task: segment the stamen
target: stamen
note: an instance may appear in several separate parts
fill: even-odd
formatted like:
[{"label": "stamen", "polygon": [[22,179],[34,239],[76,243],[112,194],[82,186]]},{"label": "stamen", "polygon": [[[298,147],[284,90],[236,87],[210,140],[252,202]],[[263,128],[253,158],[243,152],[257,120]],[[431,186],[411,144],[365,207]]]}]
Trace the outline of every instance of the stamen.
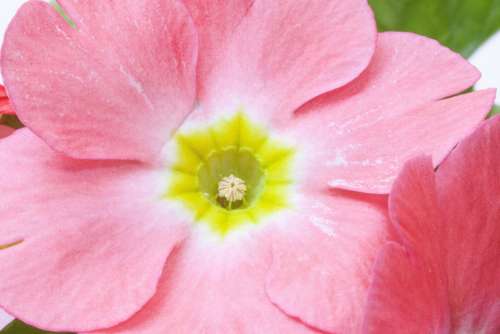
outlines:
[{"label": "stamen", "polygon": [[230,206],[234,202],[241,201],[244,199],[247,188],[245,181],[231,174],[231,175],[223,178],[218,184],[218,196],[225,199],[229,202]]}]

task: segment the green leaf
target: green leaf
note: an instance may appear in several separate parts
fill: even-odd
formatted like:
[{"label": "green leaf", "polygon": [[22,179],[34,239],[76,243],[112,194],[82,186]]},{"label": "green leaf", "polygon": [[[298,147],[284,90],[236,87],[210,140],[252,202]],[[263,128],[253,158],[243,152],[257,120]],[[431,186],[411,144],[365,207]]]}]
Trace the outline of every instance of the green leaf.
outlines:
[{"label": "green leaf", "polygon": [[4,329],[0,332],[0,334],[55,334],[54,332],[50,332],[37,329],[33,328],[34,327],[29,326],[18,320],[16,320],[11,323]]},{"label": "green leaf", "polygon": [[16,129],[24,127],[24,126],[21,122],[16,115],[2,115],[2,116],[0,120],[0,124],[6,125]]},{"label": "green leaf", "polygon": [[489,115],[488,116],[488,117],[492,117],[498,115],[500,115],[500,105],[494,105]]},{"label": "green leaf", "polygon": [[460,53],[465,57],[469,57],[478,47],[500,28],[500,0],[369,0],[376,17],[379,30],[384,31],[404,31],[413,32],[436,39],[446,46]]}]

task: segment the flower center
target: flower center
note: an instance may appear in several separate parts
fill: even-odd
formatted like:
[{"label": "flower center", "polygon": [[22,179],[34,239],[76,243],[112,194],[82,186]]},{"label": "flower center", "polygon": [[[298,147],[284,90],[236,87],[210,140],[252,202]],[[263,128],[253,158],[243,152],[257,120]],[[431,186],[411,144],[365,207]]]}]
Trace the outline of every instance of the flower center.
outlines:
[{"label": "flower center", "polygon": [[224,119],[210,126],[185,133],[181,130],[175,137],[177,152],[171,171],[170,183],[166,194],[167,198],[179,201],[192,212],[196,223],[208,224],[210,229],[223,237],[241,226],[260,224],[265,217],[288,206],[290,189],[293,184],[291,173],[295,150],[276,140],[260,127],[251,122],[242,112],[229,119]]},{"label": "flower center", "polygon": [[231,147],[227,149],[213,151],[202,164],[198,171],[198,182],[200,190],[206,198],[214,204],[228,210],[244,209],[252,206],[262,190],[265,179],[263,170],[251,151],[247,149]]}]

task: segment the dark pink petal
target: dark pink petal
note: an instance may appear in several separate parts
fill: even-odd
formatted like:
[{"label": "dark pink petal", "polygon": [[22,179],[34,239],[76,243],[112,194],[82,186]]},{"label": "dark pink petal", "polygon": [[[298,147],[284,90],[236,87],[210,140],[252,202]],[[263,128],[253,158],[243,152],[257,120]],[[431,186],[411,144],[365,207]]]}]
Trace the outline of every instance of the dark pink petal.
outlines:
[{"label": "dark pink petal", "polygon": [[339,196],[311,194],[306,198],[302,199],[291,215],[284,218],[280,228],[274,232],[273,263],[268,276],[267,289],[270,299],[288,314],[299,318],[310,325],[333,333],[356,333],[360,328],[375,256],[382,246],[387,235],[385,210],[386,202],[385,197],[373,198],[366,196],[352,198]]},{"label": "dark pink petal", "polygon": [[404,241],[408,245],[409,251],[395,243],[389,243],[380,254],[374,272],[374,276],[366,309],[364,332],[373,333],[446,333],[451,329],[450,324],[445,270],[442,266],[443,254],[440,244],[442,236],[438,225],[443,224],[437,203],[433,166],[430,159],[422,158],[414,160],[406,165],[394,185],[391,195],[391,218]]},{"label": "dark pink petal", "polygon": [[15,114],[10,104],[9,99],[5,90],[4,86],[0,85],[0,115],[3,114]]},{"label": "dark pink petal", "polygon": [[367,70],[351,84],[316,100],[301,110],[292,124],[294,136],[304,139],[305,151],[317,153],[310,156],[312,184],[323,187],[328,183],[334,187],[374,193],[387,193],[403,162],[417,154],[432,154],[437,165],[458,141],[471,132],[489,111],[496,92],[489,90],[439,101],[445,97],[459,93],[474,83],[479,77],[477,70],[464,59],[430,39],[407,33],[382,33],[379,37],[374,58]]},{"label": "dark pink petal", "polygon": [[450,294],[450,304],[454,327],[464,332],[500,333],[500,118],[497,117],[485,123],[476,133],[460,144],[436,173],[439,204],[445,218],[446,264]]},{"label": "dark pink petal", "polygon": [[500,328],[500,205],[497,201],[500,197],[500,117],[487,122],[458,146],[443,163],[435,174],[435,182],[431,162],[418,159],[409,162],[397,181],[391,194],[391,215],[394,225],[400,230],[406,253],[398,246],[388,246],[377,265],[368,303],[365,324],[365,332],[386,333],[399,326],[401,333],[440,333],[444,332],[469,333],[498,333]]},{"label": "dark pink petal", "polygon": [[195,74],[197,43],[196,31],[184,6],[176,0],[162,0],[140,1],[133,0],[85,1],[63,0],[59,1],[76,25],[76,29],[72,27],[48,4],[41,1],[31,0],[21,8],[9,26],[2,51],[2,71],[14,108],[23,122],[53,147],[73,157],[97,159],[152,159],[160,150],[171,134],[192,109],[195,96]]},{"label": "dark pink petal", "polygon": [[389,243],[380,254],[374,272],[374,278],[370,292],[370,297],[366,307],[367,313],[363,329],[363,333],[399,333],[403,334],[436,333],[453,333],[450,325],[448,301],[446,295],[446,282],[443,282],[440,272],[434,272],[437,268],[422,261],[420,257],[412,256],[406,252],[404,248],[395,243]]},{"label": "dark pink petal", "polygon": [[365,0],[344,1],[340,0],[300,0],[290,1],[282,0],[268,1],[264,0],[248,1],[204,1],[189,0],[188,5],[193,13],[201,34],[200,66],[199,71],[201,107],[210,113],[232,112],[241,107],[251,114],[265,119],[280,120],[289,118],[295,109],[309,100],[323,93],[344,85],[354,79],[366,68],[373,54],[376,36],[376,28],[371,10]]},{"label": "dark pink petal", "polygon": [[101,334],[140,334],[163,333],[188,334],[197,333],[250,334],[261,333],[317,333],[299,322],[285,315],[267,298],[265,290],[265,277],[271,261],[271,252],[269,242],[259,233],[238,236],[230,241],[210,240],[208,235],[195,231],[192,237],[184,243],[169,259],[157,293],[148,305],[130,320],[113,329],[97,332]]},{"label": "dark pink petal", "polygon": [[72,160],[54,152],[25,128],[0,141],[0,264],[0,306],[16,317],[41,328],[59,331],[83,331],[109,327],[125,320],[140,309],[153,296],[166,259],[173,247],[185,237],[185,227],[162,199],[165,184],[163,172],[137,163]]},{"label": "dark pink petal", "polygon": [[8,136],[14,132],[16,130],[10,127],[6,126],[5,126],[0,124],[0,139]]},{"label": "dark pink petal", "polygon": [[[439,227],[441,216],[440,209],[437,202],[436,185],[432,159],[429,157],[419,157],[415,158],[405,165],[393,186],[390,196],[389,209],[390,218],[403,241],[411,247],[416,248],[420,247],[421,255],[430,258],[437,256],[441,256],[439,242],[443,236]],[[428,248],[421,248],[424,246]]]}]

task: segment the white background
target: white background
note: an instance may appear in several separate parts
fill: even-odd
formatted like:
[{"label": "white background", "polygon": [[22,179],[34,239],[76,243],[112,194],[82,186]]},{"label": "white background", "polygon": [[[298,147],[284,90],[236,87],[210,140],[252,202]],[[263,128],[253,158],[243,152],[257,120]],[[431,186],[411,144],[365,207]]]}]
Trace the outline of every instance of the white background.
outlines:
[{"label": "white background", "polygon": [[[479,68],[483,75],[480,81],[477,83],[476,88],[496,88],[500,87],[500,68],[499,64],[500,60],[500,32],[499,32],[474,54],[470,60],[475,65]],[[0,45],[3,40],[3,36],[11,19],[15,14],[17,10],[26,0],[2,0],[0,6]],[[11,320],[8,316],[0,312],[0,329]],[[500,104],[500,92],[496,99],[497,103]]]}]

